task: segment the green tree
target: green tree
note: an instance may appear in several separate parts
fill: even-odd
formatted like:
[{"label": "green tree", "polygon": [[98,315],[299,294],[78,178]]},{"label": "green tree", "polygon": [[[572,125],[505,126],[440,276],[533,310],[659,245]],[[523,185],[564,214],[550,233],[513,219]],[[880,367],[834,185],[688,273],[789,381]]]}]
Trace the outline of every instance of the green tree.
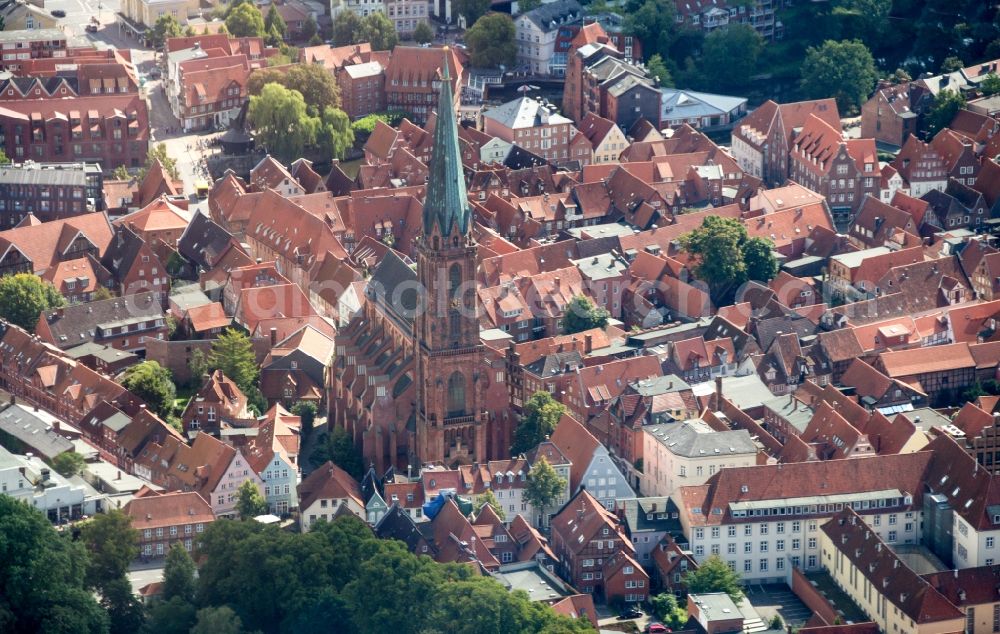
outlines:
[{"label": "green tree", "polygon": [[377,50],[381,51],[393,49],[398,42],[398,36],[395,29],[394,23],[382,12],[376,11],[364,18],[360,35],[361,41],[370,43],[372,50]]},{"label": "green tree", "polygon": [[336,46],[343,46],[358,43],[363,27],[363,23],[362,18],[352,11],[343,11],[338,14],[333,23],[333,35],[332,40]]},{"label": "green tree", "polygon": [[700,227],[681,237],[682,246],[696,259],[695,272],[698,278],[707,283],[717,304],[722,305],[730,300],[737,287],[748,279],[755,279],[765,282],[773,278],[778,268],[769,244],[765,239],[749,239],[746,229],[739,220],[714,216],[707,216]]},{"label": "green tree", "polygon": [[323,111],[317,136],[317,144],[321,149],[324,156],[340,159],[344,158],[349,150],[353,147],[355,138],[349,117],[344,111],[333,107],[326,107]]},{"label": "green tree", "polygon": [[82,543],[72,541],[68,535],[60,535],[41,512],[7,495],[0,495],[0,630],[16,633],[41,632],[102,634],[108,631],[108,616],[84,584],[85,571],[88,565],[88,554]]},{"label": "green tree", "polygon": [[153,412],[164,419],[174,414],[174,401],[176,397],[176,390],[170,371],[155,361],[145,361],[127,369],[121,382],[122,387],[143,400]]},{"label": "green tree", "polygon": [[194,627],[190,630],[190,634],[239,634],[243,631],[241,620],[232,609],[226,606],[208,607],[198,610]]},{"label": "green tree", "polygon": [[133,634],[141,630],[145,621],[145,616],[142,605],[133,592],[131,584],[128,578],[123,575],[105,584],[102,590],[101,606],[108,612],[110,624],[110,634]]},{"label": "green tree", "polygon": [[301,431],[303,437],[307,437],[311,434],[317,411],[317,407],[315,403],[311,401],[298,401],[293,406],[291,410],[292,414],[300,417]]},{"label": "green tree", "polygon": [[208,361],[209,372],[218,369],[235,382],[245,394],[251,387],[255,387],[259,374],[259,369],[257,364],[252,342],[243,332],[235,329],[227,329],[213,342]]},{"label": "green tree", "polygon": [[434,29],[425,21],[420,21],[417,25],[413,33],[413,37],[416,42],[420,44],[424,44],[432,42],[434,39]]},{"label": "green tree", "polygon": [[518,0],[518,14],[520,15],[531,11],[537,8],[542,4],[541,0]]},{"label": "green tree", "polygon": [[128,170],[124,165],[120,165],[115,168],[112,174],[112,178],[115,180],[130,181],[131,179],[131,175]]},{"label": "green tree", "polygon": [[225,24],[230,34],[236,37],[263,37],[265,34],[264,19],[259,9],[251,3],[241,3],[230,11],[228,16],[226,17]]},{"label": "green tree", "polygon": [[315,108],[318,113],[327,108],[339,108],[340,104],[339,90],[333,75],[320,64],[299,64],[292,67],[283,77],[281,83],[286,87],[301,93],[307,106]]},{"label": "green tree", "polygon": [[102,590],[111,582],[125,577],[129,565],[139,554],[139,533],[132,525],[132,518],[120,510],[114,509],[106,513],[97,514],[80,527],[80,537],[90,554],[90,558],[86,576],[88,586]]},{"label": "green tree", "polygon": [[205,356],[201,350],[196,348],[192,351],[188,361],[188,368],[191,376],[190,383],[196,386],[200,387],[203,381],[203,377],[209,372],[209,366]]},{"label": "green tree", "polygon": [[536,391],[525,404],[521,420],[515,431],[514,441],[511,451],[512,455],[517,455],[528,452],[552,434],[566,410],[566,406],[555,400],[548,391]]},{"label": "green tree", "polygon": [[985,76],[978,87],[985,96],[991,96],[1000,93],[1000,77],[995,72],[991,72]]},{"label": "green tree", "polygon": [[924,122],[928,136],[932,137],[944,128],[948,127],[958,112],[966,106],[966,98],[959,92],[950,89],[938,91],[925,117]]},{"label": "green tree", "polygon": [[5,164],[9,164],[12,162],[11,160],[1,148],[0,151],[0,165]]},{"label": "green tree", "polygon": [[167,154],[167,148],[164,143],[160,143],[149,149],[145,165],[139,172],[137,176],[138,180],[142,180],[152,165],[154,160],[158,160],[168,174],[175,180],[180,180],[180,175],[176,160]]},{"label": "green tree", "polygon": [[194,562],[187,550],[179,541],[172,545],[165,559],[162,600],[168,601],[176,596],[187,602],[194,602],[196,586],[195,574],[196,570]]},{"label": "green tree", "polygon": [[942,74],[951,73],[960,70],[964,67],[963,61],[959,58],[955,56],[948,56],[943,60],[940,71]]},{"label": "green tree", "polygon": [[194,37],[198,35],[196,31],[192,25],[187,25],[184,31],[184,37]]},{"label": "green tree", "polygon": [[893,83],[898,85],[912,81],[912,77],[910,75],[906,70],[901,68],[897,68],[888,79]]},{"label": "green tree", "polygon": [[651,76],[658,79],[661,86],[668,87],[672,87],[674,83],[670,72],[660,53],[655,53],[649,59],[646,64],[647,70]]},{"label": "green tree", "polygon": [[20,327],[28,332],[33,333],[43,311],[64,306],[66,301],[53,285],[30,273],[20,273],[12,275],[0,277],[0,318]]},{"label": "green tree", "polygon": [[[454,16],[464,16],[466,21],[466,27],[471,26],[489,11],[491,5],[490,0],[455,0],[452,5]],[[518,3],[520,12],[523,13],[529,10],[524,8],[523,0]],[[532,2],[538,0],[528,0]]]},{"label": "green tree", "polygon": [[55,456],[52,460],[52,467],[61,475],[68,477],[79,474],[83,469],[85,465],[84,457],[74,451],[67,451]]},{"label": "green tree", "polygon": [[687,572],[683,579],[688,591],[693,594],[723,592],[729,595],[735,602],[739,602],[743,595],[742,586],[742,580],[739,574],[733,570],[717,555],[711,555],[696,568]]},{"label": "green tree", "polygon": [[105,285],[98,285],[95,290],[92,296],[92,301],[101,301],[114,298],[111,292]]},{"label": "green tree", "polygon": [[474,511],[477,516],[484,507],[488,505],[492,507],[497,516],[503,521],[506,516],[502,505],[496,498],[491,489],[487,489],[485,493],[479,497],[474,507]]},{"label": "green tree", "polygon": [[714,87],[729,88],[745,86],[751,76],[755,74],[758,58],[764,46],[764,40],[751,25],[732,23],[727,26],[714,30],[706,36],[701,55],[700,68],[702,75],[701,86],[707,88]]},{"label": "green tree", "polygon": [[562,329],[565,334],[572,334],[595,328],[606,328],[610,317],[608,311],[602,307],[597,307],[587,296],[579,295],[572,299],[565,309],[561,324]]},{"label": "green tree", "polygon": [[302,40],[311,41],[313,38],[318,36],[319,27],[314,17],[310,15],[304,24],[300,36]]},{"label": "green tree", "polygon": [[342,428],[334,426],[330,431],[325,444],[313,459],[314,463],[321,464],[327,460],[331,461],[356,479],[362,478],[364,468],[364,463],[349,433]]},{"label": "green tree", "polygon": [[677,36],[676,5],[672,0],[646,0],[645,2],[635,1],[626,2],[625,32],[639,38],[643,43],[644,50],[650,55],[659,53],[664,60],[670,58],[671,48]]},{"label": "green tree", "polygon": [[540,518],[544,518],[546,510],[550,508],[560,497],[563,493],[567,484],[566,479],[559,475],[543,455],[540,455],[532,466],[528,474],[523,496],[525,501],[532,505]]},{"label": "green tree", "polygon": [[182,36],[183,32],[181,25],[173,15],[169,14],[165,14],[158,17],[153,27],[150,31],[149,40],[151,46],[158,49],[163,47],[167,39]]},{"label": "green tree", "polygon": [[268,508],[267,503],[258,486],[252,480],[246,480],[240,486],[238,490],[238,498],[236,509],[239,514],[241,520],[248,520],[268,512]]},{"label": "green tree", "polygon": [[675,596],[669,592],[655,595],[650,600],[653,615],[667,626],[673,629],[678,629],[684,625],[688,619],[688,615],[686,609],[680,606]]},{"label": "green tree", "polygon": [[801,88],[808,98],[818,98],[835,97],[842,115],[855,112],[868,97],[874,87],[878,77],[873,57],[866,46],[860,40],[850,40],[838,41],[828,40],[818,47],[809,47],[804,61],[801,67]]},{"label": "green tree", "polygon": [[490,13],[478,19],[466,33],[465,37],[470,53],[473,66],[485,68],[493,68],[503,65],[511,67],[515,64],[517,55],[517,47],[515,41],[515,24],[509,15],[498,13]]},{"label": "green tree", "polygon": [[259,95],[251,97],[249,111],[250,122],[258,135],[258,141],[264,145],[270,153],[284,160],[292,160],[302,155],[305,146],[314,144],[319,126],[319,119],[308,115],[305,102],[301,93],[286,88],[278,84],[266,84]]},{"label": "green tree", "polygon": [[149,612],[146,624],[146,631],[150,634],[189,634],[190,630],[196,621],[196,614],[194,605],[178,597],[174,597],[168,600],[155,603]]},{"label": "green tree", "polygon": [[779,267],[773,251],[773,245],[769,240],[759,237],[747,239],[742,246],[742,253],[747,279],[763,283],[767,283],[777,275]]},{"label": "green tree", "polygon": [[284,39],[287,34],[287,26],[277,9],[275,4],[271,4],[265,19],[264,24],[265,31],[269,33],[275,32],[279,37],[279,41]]},{"label": "green tree", "polygon": [[876,45],[888,22],[889,13],[892,7],[892,0],[843,0],[842,4],[834,10],[836,14],[849,17],[853,23],[851,27],[862,39],[870,45]]}]

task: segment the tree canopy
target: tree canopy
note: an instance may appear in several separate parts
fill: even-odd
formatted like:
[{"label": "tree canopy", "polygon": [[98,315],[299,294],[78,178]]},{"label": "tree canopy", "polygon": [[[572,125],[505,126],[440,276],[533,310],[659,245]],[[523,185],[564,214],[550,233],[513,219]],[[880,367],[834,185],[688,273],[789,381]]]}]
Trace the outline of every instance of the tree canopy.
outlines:
[{"label": "tree canopy", "polygon": [[485,493],[479,497],[474,506],[474,511],[477,516],[486,505],[491,506],[501,521],[505,520],[506,516],[502,505],[493,493],[491,489],[487,489]]},{"label": "tree canopy", "polygon": [[79,474],[83,469],[85,465],[84,457],[74,451],[67,451],[55,456],[52,460],[52,467],[61,475],[68,477]]},{"label": "tree canopy", "polygon": [[287,26],[277,9],[277,5],[271,3],[264,21],[264,29],[269,36],[276,35],[278,39],[273,45],[276,45],[287,36]]},{"label": "tree canopy", "polygon": [[175,596],[187,602],[192,602],[195,597],[196,586],[194,561],[184,546],[179,542],[172,545],[165,559],[162,599],[167,602]]},{"label": "tree canopy", "polygon": [[964,95],[957,91],[946,89],[938,92],[933,101],[924,119],[924,123],[928,136],[934,136],[941,130],[950,125],[955,116],[967,104]]},{"label": "tree canopy", "polygon": [[60,535],[41,512],[7,495],[0,495],[0,630],[17,634],[37,632],[102,634],[108,631],[108,617],[85,584],[85,574],[88,567],[88,554],[82,542],[72,541],[68,535]]},{"label": "tree canopy", "polygon": [[498,13],[490,13],[479,18],[466,33],[465,37],[474,67],[493,68],[503,65],[511,68],[515,64],[517,56],[517,47],[515,41],[515,24],[509,15]]},{"label": "tree canopy", "polygon": [[565,490],[567,484],[566,479],[560,476],[544,456],[539,456],[528,473],[523,498],[534,507],[540,518],[545,518],[545,511],[551,508]]},{"label": "tree canopy", "polygon": [[258,136],[258,142],[263,144],[270,153],[284,160],[291,160],[302,155],[304,148],[315,142],[319,120],[308,115],[305,101],[301,93],[295,90],[290,90],[278,83],[269,83],[262,88],[261,93],[250,98],[249,119]]},{"label": "tree canopy", "polygon": [[433,41],[435,35],[433,27],[425,21],[420,21],[415,28],[413,34],[414,41],[420,44],[425,44]]},{"label": "tree canopy", "polygon": [[749,238],[745,226],[737,219],[714,216],[707,216],[700,227],[682,236],[681,244],[696,260],[695,272],[698,278],[707,283],[717,304],[721,306],[730,301],[738,286],[750,279],[766,283],[777,274],[777,265],[770,244],[762,238]]},{"label": "tree canopy", "polygon": [[[466,21],[466,27],[470,26],[474,24],[489,11],[491,5],[490,0],[455,0],[452,5],[452,11],[455,16],[464,16]],[[528,11],[531,7],[525,8],[525,2],[522,0],[518,2],[521,13]]]},{"label": "tree canopy", "polygon": [[[246,626],[266,632],[337,633],[425,632],[446,623],[456,634],[518,634],[525,632],[549,634],[591,631],[587,619],[573,620],[555,614],[549,607],[518,592],[511,593],[491,578],[478,576],[466,565],[442,565],[408,552],[403,542],[377,539],[361,519],[349,515],[330,522],[318,522],[308,534],[290,533],[254,522],[215,522],[205,531],[200,551],[205,560],[198,577],[198,606],[230,607]],[[372,588],[379,588],[379,601],[371,601]]]},{"label": "tree canopy", "polygon": [[689,570],[684,577],[684,582],[689,592],[694,594],[723,592],[729,595],[735,602],[739,602],[743,594],[741,576],[733,570],[718,555],[711,555],[694,570]]},{"label": "tree canopy", "polygon": [[252,3],[244,2],[232,8],[225,20],[225,24],[227,29],[230,34],[236,37],[263,37],[265,34],[265,25],[264,18],[260,10]]},{"label": "tree canopy", "polygon": [[165,419],[173,415],[176,396],[176,388],[169,370],[163,367],[156,361],[145,361],[127,369],[121,381],[121,385],[144,401],[154,413]]},{"label": "tree canopy", "polygon": [[511,453],[515,455],[528,452],[553,433],[557,424],[566,410],[565,405],[555,400],[548,391],[539,391],[534,393],[524,405],[522,418],[516,430]]},{"label": "tree canopy", "polygon": [[236,509],[241,519],[248,520],[268,512],[268,506],[266,500],[257,485],[252,480],[246,480],[240,486],[238,490],[238,498]]},{"label": "tree canopy", "polygon": [[213,343],[207,362],[207,371],[222,370],[223,374],[233,380],[244,393],[256,385],[259,374],[259,368],[257,364],[252,342],[243,332],[235,329],[228,329],[218,336]]},{"label": "tree canopy", "polygon": [[65,299],[51,283],[29,273],[20,273],[12,275],[0,277],[0,318],[20,327],[33,334],[42,311],[65,306]]},{"label": "tree canopy", "polygon": [[132,518],[120,510],[114,509],[106,513],[99,513],[80,526],[80,539],[90,553],[89,564],[86,574],[87,583],[90,587],[102,589],[108,584],[125,576],[129,565],[139,554],[139,532],[132,527]]},{"label": "tree canopy", "polygon": [[364,468],[364,463],[361,456],[358,452],[349,433],[341,427],[334,426],[327,435],[325,442],[318,445],[311,458],[311,462],[315,465],[320,465],[329,460],[341,468],[357,480],[363,476]]},{"label": "tree canopy", "polygon": [[608,311],[602,307],[597,307],[587,296],[577,295],[566,306],[562,320],[562,329],[565,334],[572,334],[595,328],[606,328],[610,317]]},{"label": "tree canopy", "polygon": [[183,31],[181,26],[177,19],[172,14],[166,13],[158,17],[153,27],[149,32],[148,38],[150,43],[153,47],[158,49],[164,46],[167,39],[175,37],[179,37],[183,35]]},{"label": "tree canopy", "polygon": [[251,74],[248,83],[248,91],[250,95],[259,95],[267,83],[277,83],[291,90],[299,91],[312,114],[317,113],[328,107],[338,108],[340,104],[339,89],[332,74],[319,64],[296,64],[285,72],[274,70],[261,70]]},{"label": "tree canopy", "polygon": [[828,40],[818,47],[809,47],[801,68],[801,87],[808,98],[820,98],[835,97],[841,114],[849,114],[857,111],[862,103],[868,98],[878,78],[878,74],[873,57],[867,47],[859,40],[850,40],[838,41]]},{"label": "tree canopy", "polygon": [[699,85],[707,89],[724,90],[745,86],[751,76],[755,74],[758,58],[764,46],[764,40],[751,25],[731,23],[726,26],[712,31],[705,37],[699,66],[700,76]]},{"label": "tree canopy", "polygon": [[646,64],[649,75],[658,79],[661,86],[670,87],[674,85],[672,75],[663,58],[659,53],[655,53],[649,59]]}]

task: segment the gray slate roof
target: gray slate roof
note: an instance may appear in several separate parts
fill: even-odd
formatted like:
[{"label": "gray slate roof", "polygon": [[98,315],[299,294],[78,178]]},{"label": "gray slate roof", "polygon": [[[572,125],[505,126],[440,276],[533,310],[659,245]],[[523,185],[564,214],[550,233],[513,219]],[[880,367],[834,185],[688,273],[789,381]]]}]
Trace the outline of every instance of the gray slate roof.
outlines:
[{"label": "gray slate roof", "polygon": [[757,447],[747,430],[716,431],[703,421],[698,419],[667,423],[648,426],[644,429],[669,448],[670,452],[679,456],[694,458],[752,453],[757,453]]},{"label": "gray slate roof", "polygon": [[554,2],[544,4],[520,16],[528,19],[544,32],[549,32],[563,25],[574,23],[582,18],[582,7],[576,0],[558,0]]},{"label": "gray slate roof", "polygon": [[26,446],[25,451],[34,451],[46,459],[50,459],[60,454],[73,449],[73,443],[69,440],[55,432],[52,428],[53,417],[47,413],[34,411],[15,403],[9,406],[0,413],[0,430],[18,440]]}]

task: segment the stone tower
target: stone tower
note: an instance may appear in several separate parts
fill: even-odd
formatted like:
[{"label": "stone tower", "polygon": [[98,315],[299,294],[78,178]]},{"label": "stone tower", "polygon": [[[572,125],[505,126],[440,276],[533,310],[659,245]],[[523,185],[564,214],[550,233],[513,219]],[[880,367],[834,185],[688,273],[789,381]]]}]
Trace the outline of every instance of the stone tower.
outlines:
[{"label": "stone tower", "polygon": [[424,292],[424,301],[414,319],[414,347],[416,358],[416,458],[421,463],[442,462],[448,465],[486,460],[488,415],[482,410],[481,372],[485,372],[484,351],[479,332],[479,319],[475,285],[477,246],[471,232],[473,222],[465,185],[448,63],[451,52],[445,47],[440,79],[439,99],[423,214],[423,230],[417,245],[417,276]]}]

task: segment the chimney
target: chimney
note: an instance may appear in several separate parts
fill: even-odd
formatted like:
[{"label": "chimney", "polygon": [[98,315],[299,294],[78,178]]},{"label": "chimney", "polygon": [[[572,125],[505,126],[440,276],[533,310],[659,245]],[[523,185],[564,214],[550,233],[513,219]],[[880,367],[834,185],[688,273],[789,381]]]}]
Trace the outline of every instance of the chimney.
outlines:
[{"label": "chimney", "polygon": [[593,334],[585,334],[584,339],[585,344],[584,347],[584,351],[589,354],[592,350],[593,342]]},{"label": "chimney", "polygon": [[560,277],[558,276],[557,275],[554,279],[554,286],[557,288],[561,287],[560,286]]},{"label": "chimney", "polygon": [[273,327],[271,328],[270,329],[270,340],[271,346],[272,346],[276,345],[277,341],[277,328]]},{"label": "chimney", "polygon": [[717,376],[715,380],[715,391],[717,400],[716,407],[720,406],[723,393],[723,382],[721,376]]}]

